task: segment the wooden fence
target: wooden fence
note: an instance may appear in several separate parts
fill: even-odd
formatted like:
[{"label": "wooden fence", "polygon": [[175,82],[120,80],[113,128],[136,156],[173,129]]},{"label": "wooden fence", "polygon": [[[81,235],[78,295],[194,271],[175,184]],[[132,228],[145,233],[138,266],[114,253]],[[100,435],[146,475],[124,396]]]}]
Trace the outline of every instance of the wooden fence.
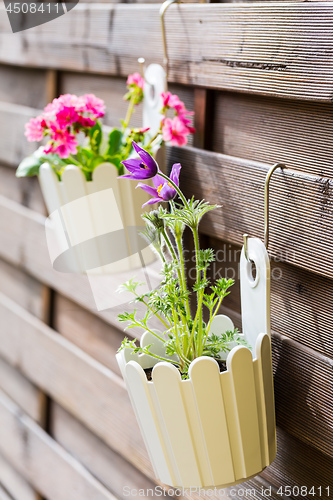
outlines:
[{"label": "wooden fence", "polygon": [[[307,498],[328,498],[333,495],[333,269],[333,159],[333,108],[333,2],[282,2],[191,4],[172,5],[165,16],[170,60],[170,86],[196,113],[196,134],[191,145],[184,148],[168,148],[168,162],[182,162],[182,184],[186,192],[223,205],[223,209],[207,217],[201,228],[201,238],[223,254],[218,272],[237,272],[237,259],[244,232],[263,238],[263,188],[265,175],[273,162],[284,162],[289,170],[275,173],[271,183],[271,228],[273,353],[278,433],[278,458],[260,476],[229,491],[230,498],[244,498],[243,488],[250,488],[259,499],[267,498],[264,491],[271,487],[271,499],[281,499],[281,488],[291,486],[291,498],[300,498],[296,487],[307,487]],[[23,136],[25,122],[59,94],[92,92],[105,100],[108,110],[105,123],[115,126],[124,113],[125,75],[138,70],[137,57],[162,64],[163,55],[157,4],[79,3],[71,12],[49,23],[12,35],[4,6],[0,5],[0,468],[0,500],[100,500],[128,498],[123,487],[150,489],[157,484],[114,356],[123,336],[116,317],[117,309],[97,312],[87,277],[57,273],[51,267],[44,233],[45,211],[37,179],[16,179],[14,173],[18,162],[32,149]],[[225,309],[240,326],[238,286],[227,300]],[[109,290],[122,282],[121,274],[109,279]],[[200,499],[199,495],[186,492],[180,498]]]}]

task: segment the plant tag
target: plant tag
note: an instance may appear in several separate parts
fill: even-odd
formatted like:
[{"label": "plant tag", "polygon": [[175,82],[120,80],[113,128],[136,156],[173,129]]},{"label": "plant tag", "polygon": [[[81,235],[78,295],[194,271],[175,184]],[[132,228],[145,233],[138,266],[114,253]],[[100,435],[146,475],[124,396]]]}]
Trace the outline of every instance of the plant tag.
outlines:
[{"label": "plant tag", "polygon": [[255,352],[255,348],[257,337],[262,333],[267,333],[270,337],[270,264],[267,251],[262,241],[257,238],[248,238],[248,254],[249,260],[246,259],[243,246],[240,262],[241,307],[242,313],[242,330],[245,337],[252,349],[253,355]]},{"label": "plant tag", "polygon": [[145,97],[143,103],[143,128],[150,127],[149,133],[152,138],[158,131],[163,117],[161,111],[163,105],[161,93],[166,91],[166,74],[164,68],[158,64],[151,64],[145,71],[145,76],[144,93]]}]

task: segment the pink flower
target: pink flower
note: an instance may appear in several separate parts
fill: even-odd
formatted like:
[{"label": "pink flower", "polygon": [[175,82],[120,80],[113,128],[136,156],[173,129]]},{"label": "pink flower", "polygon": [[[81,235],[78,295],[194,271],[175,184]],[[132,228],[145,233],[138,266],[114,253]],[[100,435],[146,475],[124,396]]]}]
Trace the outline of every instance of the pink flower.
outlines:
[{"label": "pink flower", "polygon": [[141,75],[137,72],[136,73],[129,75],[127,79],[127,86],[136,86],[143,90],[144,86],[144,80]]},{"label": "pink flower", "polygon": [[56,98],[44,108],[44,115],[48,117],[54,117],[59,111],[65,107],[74,107],[77,112],[78,110],[77,108],[79,103],[79,99],[76,95],[72,94],[65,94],[60,96],[58,97],[60,98]]},{"label": "pink flower", "polygon": [[91,113],[97,118],[104,116],[105,112],[105,106],[104,101],[98,98],[93,94],[86,94],[78,98],[78,104],[77,111]]},{"label": "pink flower", "polygon": [[78,122],[82,127],[87,128],[93,127],[96,123],[96,121],[88,117],[78,116],[77,122]]},{"label": "pink flower", "polygon": [[168,118],[164,120],[162,129],[163,139],[164,141],[169,142],[170,140],[171,145],[175,145],[182,146],[187,143],[187,138],[186,136],[190,133],[188,128],[178,116],[177,116],[172,119]]},{"label": "pink flower", "polygon": [[51,137],[53,143],[52,148],[52,152],[56,153],[62,158],[67,158],[71,154],[77,154],[77,149],[78,143],[74,134],[69,133],[66,129],[64,130],[58,128],[53,124],[51,124],[51,129],[53,133]]},{"label": "pink flower", "polygon": [[25,124],[25,136],[27,137],[28,141],[32,142],[36,141],[37,142],[42,141],[44,129],[47,125],[42,115],[39,116],[35,118],[31,118],[29,122]]},{"label": "pink flower", "polygon": [[[178,115],[179,118],[184,124],[187,128],[190,134],[191,132],[191,134],[195,133],[196,129],[195,128],[191,126],[191,119],[187,118],[188,117],[184,114],[182,114]],[[187,114],[193,114],[195,113],[190,113],[186,111]]]},{"label": "pink flower", "polygon": [[56,121],[60,128],[65,128],[69,126],[73,123],[79,120],[79,116],[74,107],[70,107],[64,106],[61,110],[56,113]]},{"label": "pink flower", "polygon": [[176,94],[172,94],[172,93],[168,91],[169,92],[163,92],[161,95],[163,103],[163,109],[167,109],[172,108],[173,110],[174,108],[178,115],[178,113],[185,113],[186,109],[184,104],[179,98]]}]

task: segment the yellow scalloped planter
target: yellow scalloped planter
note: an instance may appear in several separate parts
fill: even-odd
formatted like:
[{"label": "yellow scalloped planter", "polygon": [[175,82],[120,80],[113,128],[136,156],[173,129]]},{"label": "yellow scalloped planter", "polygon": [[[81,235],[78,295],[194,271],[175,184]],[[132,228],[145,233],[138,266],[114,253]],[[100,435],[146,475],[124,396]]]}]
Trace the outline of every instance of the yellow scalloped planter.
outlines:
[{"label": "yellow scalloped planter", "polygon": [[[270,265],[266,250],[260,239],[252,238],[248,240],[248,256],[256,265],[256,278],[252,278],[251,265],[242,251],[240,267],[243,335],[253,348],[235,345],[226,357],[227,371],[221,373],[216,360],[206,357],[200,357],[191,363],[188,380],[182,380],[179,372],[174,365],[146,355],[132,354],[130,349],[126,348],[116,355],[156,475],[163,483],[176,487],[224,487],[242,482],[258,474],[275,459],[276,451],[276,436],[270,335],[269,286]],[[212,331],[217,334],[232,329],[234,324],[227,316],[222,315],[215,317]],[[142,346],[152,344],[155,352],[165,356],[164,345],[148,332],[141,339]],[[144,369],[153,366],[152,381],[147,380]]]},{"label": "yellow scalloped planter", "polygon": [[53,266],[60,271],[96,274],[111,274],[141,267],[153,261],[156,257],[139,234],[139,228],[144,226],[141,216],[141,206],[150,198],[143,190],[135,189],[136,183],[128,179],[118,179],[118,172],[115,166],[110,163],[103,163],[94,170],[92,181],[87,181],[78,166],[69,165],[65,168],[60,182],[50,164],[46,163],[40,167],[39,179],[45,202],[50,216],[47,223],[47,232],[48,246]]}]

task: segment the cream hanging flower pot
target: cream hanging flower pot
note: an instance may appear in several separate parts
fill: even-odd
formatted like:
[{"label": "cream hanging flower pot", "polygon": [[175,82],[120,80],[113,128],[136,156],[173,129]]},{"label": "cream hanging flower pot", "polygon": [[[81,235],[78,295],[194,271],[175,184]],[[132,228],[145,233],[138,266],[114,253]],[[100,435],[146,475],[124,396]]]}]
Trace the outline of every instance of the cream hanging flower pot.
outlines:
[{"label": "cream hanging flower pot", "polygon": [[[178,369],[170,363],[161,361],[146,354],[134,354],[130,348],[125,348],[116,355],[156,475],[163,483],[176,487],[224,487],[243,482],[258,474],[275,459],[276,451],[276,436],[270,335],[270,268],[268,255],[264,245],[259,239],[249,238],[246,258],[243,248],[240,265],[242,324],[244,338],[253,349],[242,346],[233,347],[225,357],[227,370],[220,373],[218,362],[206,356],[199,357],[190,364],[188,380],[182,380]],[[167,358],[164,346],[148,331],[141,339],[141,346],[153,345],[150,351]],[[231,318],[221,315],[213,319],[212,330],[215,334],[221,334],[234,328]],[[153,367],[152,380],[148,380],[144,369]],[[256,265],[256,278],[252,277],[250,259]]]}]

